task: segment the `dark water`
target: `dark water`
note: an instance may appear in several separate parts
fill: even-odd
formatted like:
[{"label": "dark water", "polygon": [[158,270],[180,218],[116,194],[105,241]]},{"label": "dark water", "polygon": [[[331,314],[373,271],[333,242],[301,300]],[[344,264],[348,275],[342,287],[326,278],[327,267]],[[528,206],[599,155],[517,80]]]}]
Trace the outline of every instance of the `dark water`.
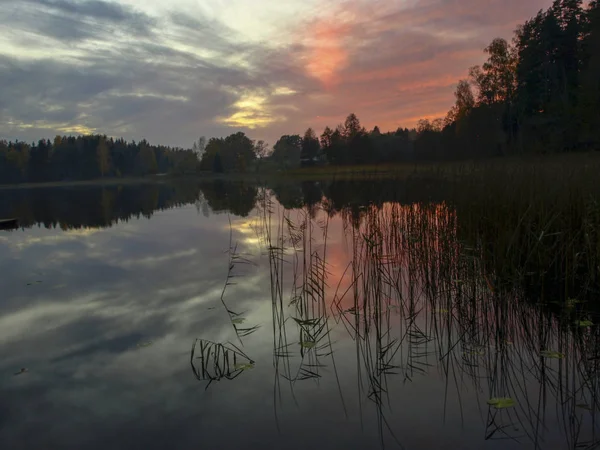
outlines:
[{"label": "dark water", "polygon": [[[396,448],[417,449],[596,448],[600,441],[597,430],[598,351],[600,347],[593,308],[572,297],[560,309],[518,284],[506,290],[479,255],[476,244],[461,237],[461,214],[424,186],[417,195],[401,187],[375,192],[372,184],[323,186],[317,183],[292,184],[268,189],[218,182],[201,186],[161,185],[4,191],[0,193],[0,217],[20,217],[22,229],[0,233],[0,448],[113,449],[327,448],[335,449]],[[487,403],[492,398],[509,398],[509,407],[497,409]]]}]

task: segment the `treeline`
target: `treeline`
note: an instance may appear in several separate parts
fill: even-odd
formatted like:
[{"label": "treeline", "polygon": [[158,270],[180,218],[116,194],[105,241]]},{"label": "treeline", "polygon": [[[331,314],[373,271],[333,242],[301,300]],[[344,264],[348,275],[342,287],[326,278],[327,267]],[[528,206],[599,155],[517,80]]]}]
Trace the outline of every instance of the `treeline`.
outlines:
[{"label": "treeline", "polygon": [[414,146],[413,142],[416,136],[416,131],[400,128],[394,132],[382,133],[377,126],[369,132],[363,127],[355,114],[350,114],[345,121],[334,129],[326,127],[319,138],[313,129],[309,128],[302,137],[298,135],[290,135],[282,136],[273,147],[273,151],[268,159],[278,166],[289,167],[295,167],[299,165],[313,165],[327,163],[335,165],[358,164],[368,164],[382,162],[399,162],[414,159]]},{"label": "treeline", "polygon": [[203,172],[211,171],[216,173],[227,172],[270,171],[268,170],[296,168],[302,165],[314,165],[327,163],[336,165],[407,161],[414,158],[414,141],[418,131],[400,128],[395,132],[381,133],[378,127],[368,133],[361,125],[356,115],[350,114],[343,125],[339,125],[334,131],[328,127],[319,138],[311,127],[302,135],[284,135],[275,144],[271,150],[264,141],[254,141],[241,132],[236,133],[224,138],[211,138],[206,145],[194,144],[202,156],[198,165],[198,171]]},{"label": "treeline", "polygon": [[123,139],[115,139],[99,135],[57,137],[52,140],[43,139],[30,145],[24,142],[9,142],[0,140],[0,183],[43,182],[73,180],[82,180],[107,177],[141,176],[158,173],[196,171],[197,157],[193,151],[163,146],[150,145],[146,140],[127,142]]},{"label": "treeline", "polygon": [[599,148],[600,136],[600,1],[594,0],[584,9],[581,0],[555,0],[551,7],[519,26],[511,43],[497,38],[485,49],[489,59],[482,65],[469,68],[469,78],[460,81],[455,92],[456,102],[445,119],[432,122],[425,120],[419,122],[414,154],[425,159],[453,159],[526,153],[565,152]]}]

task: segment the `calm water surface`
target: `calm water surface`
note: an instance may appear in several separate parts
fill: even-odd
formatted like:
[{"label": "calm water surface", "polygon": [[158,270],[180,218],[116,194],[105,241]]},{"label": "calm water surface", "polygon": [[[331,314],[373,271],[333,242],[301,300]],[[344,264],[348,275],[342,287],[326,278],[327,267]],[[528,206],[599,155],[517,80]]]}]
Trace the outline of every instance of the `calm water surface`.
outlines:
[{"label": "calm water surface", "polygon": [[[23,229],[0,232],[0,448],[112,449],[339,448],[473,449],[594,448],[598,445],[596,410],[598,336],[592,327],[563,327],[558,314],[525,297],[522,291],[499,292],[473,248],[457,238],[460,216],[442,201],[364,203],[345,208],[303,186],[300,201],[292,193],[249,188],[229,190],[222,185],[198,192],[181,192],[155,187],[1,192],[3,213],[24,217]],[[490,398],[510,398],[506,409],[488,405]]]}]

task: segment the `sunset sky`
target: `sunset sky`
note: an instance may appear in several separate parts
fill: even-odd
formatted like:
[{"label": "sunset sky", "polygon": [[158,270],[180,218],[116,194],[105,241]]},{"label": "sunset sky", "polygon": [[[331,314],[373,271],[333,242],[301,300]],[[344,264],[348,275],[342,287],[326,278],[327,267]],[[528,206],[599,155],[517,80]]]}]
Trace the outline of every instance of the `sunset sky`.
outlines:
[{"label": "sunset sky", "polygon": [[0,138],[32,141],[57,134],[98,133],[189,148],[198,136],[222,136],[241,130],[254,139],[265,139],[273,145],[281,134],[301,133],[310,125],[320,134],[325,125],[335,126],[353,111],[368,129],[378,124],[382,131],[414,126],[419,118],[443,117],[453,102],[455,82],[465,77],[470,66],[484,62],[483,48],[495,37],[511,38],[516,26],[551,4],[551,0],[279,0],[118,0],[0,0]]}]

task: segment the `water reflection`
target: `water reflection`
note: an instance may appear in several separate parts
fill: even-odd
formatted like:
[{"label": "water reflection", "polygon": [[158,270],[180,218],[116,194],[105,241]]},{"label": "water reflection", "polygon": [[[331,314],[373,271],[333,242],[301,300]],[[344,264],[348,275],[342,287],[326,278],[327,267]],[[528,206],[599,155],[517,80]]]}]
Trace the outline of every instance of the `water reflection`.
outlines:
[{"label": "water reflection", "polygon": [[185,182],[172,182],[158,183],[71,187],[64,188],[4,189],[0,198],[0,217],[18,218],[20,227],[27,228],[38,225],[48,228],[60,228],[64,230],[86,228],[106,228],[136,218],[151,218],[155,212],[195,203],[204,214],[226,212],[241,216],[247,216],[254,207],[256,201],[257,189],[255,185],[240,183],[227,183],[221,180],[215,180],[207,183]]},{"label": "water reflection", "polygon": [[[460,243],[457,236],[458,218],[456,212],[443,203],[422,203],[405,206],[395,203],[363,208],[357,213],[351,207],[341,211],[341,231],[330,232],[330,213],[310,206],[289,212],[266,200],[263,209],[264,238],[269,249],[274,333],[274,362],[277,391],[286,385],[293,392],[298,383],[322,378],[326,368],[330,368],[345,410],[345,402],[334,355],[339,352],[348,358],[350,349],[332,344],[331,334],[341,324],[354,344],[356,390],[345,394],[358,401],[362,418],[362,399],[374,402],[381,444],[395,443],[401,446],[407,440],[394,418],[394,409],[401,408],[408,387],[422,377],[435,394],[426,393],[409,407],[415,412],[442,409],[442,422],[455,422],[457,426],[471,428],[480,420],[483,440],[501,440],[504,447],[523,444],[538,448],[595,448],[598,444],[596,417],[598,405],[598,334],[590,312],[580,301],[567,302],[557,316],[547,305],[531,305],[518,285],[506,290],[494,287],[494,274],[486,272],[479,250]],[[340,234],[346,239],[344,246],[330,244],[327,239]],[[430,422],[433,429],[440,425]]]},{"label": "water reflection", "polygon": [[[425,187],[417,193],[409,186],[339,182],[261,186],[217,181],[206,184],[98,189],[91,197],[63,190],[52,195],[28,192],[1,198],[5,211],[31,211],[25,224],[49,226],[0,234],[0,374],[0,444],[4,448],[262,448],[319,446],[325,448],[597,448],[598,374],[598,319],[591,292],[564,282],[561,291],[544,292],[545,284],[506,276],[461,204]],[[102,216],[91,201],[111,197]],[[83,204],[79,212],[68,211],[68,204]],[[135,218],[139,212],[152,220]]]},{"label": "water reflection", "polygon": [[[132,219],[149,218],[157,212],[192,204],[205,216],[215,213],[227,213],[246,218],[253,210],[265,187],[249,182],[233,182],[217,179],[203,182],[176,180],[160,183],[21,189],[2,189],[0,197],[0,217],[18,218],[20,227],[27,228],[38,225],[47,228],[60,228],[64,230],[87,228],[106,228]],[[439,183],[434,184],[420,180],[415,183],[400,185],[392,180],[375,182],[369,181],[351,181],[342,180],[322,182],[269,182],[266,187],[279,203],[289,209],[318,205],[323,203],[330,214],[335,214],[350,207],[355,215],[365,206],[374,204],[380,206],[387,202],[429,199],[433,196],[443,199],[444,186]]]}]

